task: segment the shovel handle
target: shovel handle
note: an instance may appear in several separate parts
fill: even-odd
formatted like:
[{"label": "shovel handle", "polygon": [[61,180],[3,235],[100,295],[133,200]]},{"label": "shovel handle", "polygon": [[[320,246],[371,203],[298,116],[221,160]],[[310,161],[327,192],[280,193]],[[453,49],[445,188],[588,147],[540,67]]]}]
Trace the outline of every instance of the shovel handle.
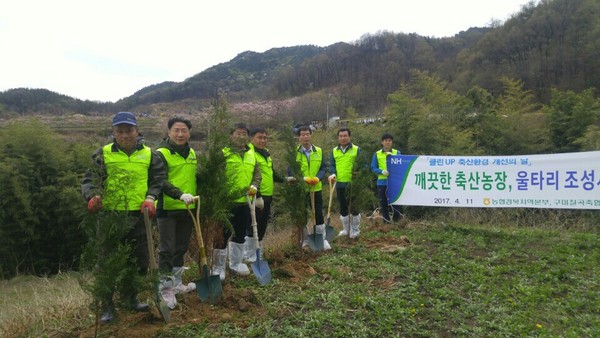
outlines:
[{"label": "shovel handle", "polygon": [[195,195],[193,199],[197,201],[196,208],[196,214],[194,215],[187,204],[186,206],[187,210],[191,217],[194,224],[197,239],[199,248],[200,260],[201,266],[207,265],[207,259],[201,230],[199,214],[200,208],[200,197]]},{"label": "shovel handle", "polygon": [[259,243],[257,227],[256,214],[255,208],[256,198],[251,198],[248,194],[247,197],[247,202],[250,210],[253,233],[253,237],[254,243],[256,248],[259,248]]},{"label": "shovel handle", "polygon": [[143,210],[143,215],[146,231],[146,235],[147,243],[149,258],[150,271],[154,271],[158,268],[155,257],[154,252],[154,245],[153,241],[152,232],[151,221],[149,215],[149,211],[146,206]]},{"label": "shovel handle", "polygon": [[328,219],[330,218],[331,208],[333,196],[333,192],[335,191],[335,186],[336,188],[337,181],[333,182],[333,185],[330,180],[329,184],[330,186],[330,191],[328,207],[327,218]]}]

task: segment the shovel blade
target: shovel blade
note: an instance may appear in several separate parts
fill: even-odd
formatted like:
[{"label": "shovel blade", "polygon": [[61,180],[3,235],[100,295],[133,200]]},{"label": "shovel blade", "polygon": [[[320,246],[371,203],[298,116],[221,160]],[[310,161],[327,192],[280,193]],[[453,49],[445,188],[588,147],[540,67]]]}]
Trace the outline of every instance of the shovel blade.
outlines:
[{"label": "shovel blade", "polygon": [[202,269],[203,269],[203,275],[201,279],[195,281],[197,294],[201,302],[208,302],[212,304],[219,302],[222,298],[222,288],[221,281],[219,275],[210,275],[209,270],[207,265],[204,265]]},{"label": "shovel blade", "polygon": [[252,269],[257,279],[261,285],[265,285],[270,283],[272,279],[271,272],[267,261],[264,260],[260,260],[260,249],[256,249],[256,257],[257,257],[256,261],[252,263]]},{"label": "shovel blade", "polygon": [[319,234],[314,233],[307,236],[308,240],[309,247],[310,247],[312,251],[320,251],[324,249],[323,244],[323,235],[319,233]]},{"label": "shovel blade", "polygon": [[160,293],[158,286],[158,285],[156,287],[155,302],[161,316],[166,323],[170,320],[170,309]]},{"label": "shovel blade", "polygon": [[327,224],[325,228],[326,232],[325,235],[325,239],[329,242],[333,241],[333,240],[336,236],[335,232],[336,232],[334,227],[329,224],[329,222],[327,222]]}]

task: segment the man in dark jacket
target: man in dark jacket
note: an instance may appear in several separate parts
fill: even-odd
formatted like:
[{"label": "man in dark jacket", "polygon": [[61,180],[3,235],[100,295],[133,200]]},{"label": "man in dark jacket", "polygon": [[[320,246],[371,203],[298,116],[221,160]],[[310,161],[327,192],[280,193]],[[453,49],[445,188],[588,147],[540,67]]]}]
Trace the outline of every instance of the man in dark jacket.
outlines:
[{"label": "man in dark jacket", "polygon": [[167,121],[168,137],[159,144],[157,151],[167,169],[167,178],[163,186],[163,194],[159,195],[157,207],[157,219],[159,231],[159,268],[162,274],[160,289],[161,294],[171,309],[177,305],[175,294],[189,292],[195,289],[195,283],[182,284],[182,275],[185,269],[184,264],[184,256],[187,251],[193,227],[193,221],[186,209],[195,209],[194,197],[197,193],[197,177],[198,163],[195,151],[189,145],[190,134],[192,126],[190,119],[179,116],[174,116]]},{"label": "man in dark jacket", "polygon": [[[113,141],[97,150],[92,156],[94,167],[86,172],[82,184],[82,196],[88,203],[89,213],[95,213],[103,209],[118,215],[123,222],[125,236],[115,239],[113,243],[106,243],[103,254],[109,255],[117,251],[121,243],[127,243],[131,248],[131,253],[137,266],[130,268],[139,274],[146,274],[149,265],[148,246],[142,211],[147,208],[151,217],[155,217],[156,211],[154,201],[160,195],[165,177],[165,167],[159,156],[143,143],[143,139],[138,131],[136,116],[129,112],[119,112],[112,119]],[[115,311],[112,295],[118,290],[125,304],[135,311],[148,311],[149,305],[138,302],[137,295],[141,288],[138,276],[127,271],[119,271],[119,276],[103,293],[101,301],[104,310],[101,319],[102,324],[113,320]],[[100,261],[100,270],[105,262],[109,260],[104,259]]]}]

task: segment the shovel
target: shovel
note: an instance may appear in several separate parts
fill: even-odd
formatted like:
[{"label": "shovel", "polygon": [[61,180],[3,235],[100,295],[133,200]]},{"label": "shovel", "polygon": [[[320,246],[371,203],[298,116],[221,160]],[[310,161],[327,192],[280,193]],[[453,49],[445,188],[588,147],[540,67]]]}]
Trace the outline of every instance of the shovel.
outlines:
[{"label": "shovel", "polygon": [[[144,208],[144,221],[146,229],[147,243],[149,254],[150,273],[157,271],[158,269],[154,252],[154,246],[152,234],[151,221],[148,212],[148,208]],[[160,313],[165,322],[168,322],[170,318],[170,309],[165,301],[162,297],[159,290],[158,283],[155,287],[155,302]]]},{"label": "shovel", "polygon": [[222,296],[222,287],[219,275],[210,275],[207,260],[205,248],[200,225],[199,211],[200,209],[200,199],[198,195],[193,198],[197,201],[196,212],[195,217],[187,205],[186,207],[193,221],[194,225],[199,248],[200,264],[199,269],[201,273],[201,279],[195,280],[197,294],[202,303],[207,301],[214,304],[221,300]]},{"label": "shovel", "polygon": [[314,186],[311,186],[310,191],[311,206],[312,214],[312,234],[309,230],[308,238],[308,242],[311,250],[315,251],[320,251],[324,249],[323,244],[323,234],[317,234],[315,230],[316,226],[315,205]]},{"label": "shovel", "polygon": [[335,235],[335,228],[330,224],[331,218],[330,220],[331,212],[331,207],[333,195],[337,181],[332,184],[334,185],[332,185],[330,180],[329,185],[330,183],[330,189],[329,202],[327,215],[326,224],[326,234],[325,236],[327,241],[331,242],[334,239]]},{"label": "shovel", "polygon": [[250,196],[247,195],[247,202],[250,209],[253,232],[253,236],[254,242],[256,249],[256,260],[252,264],[252,269],[257,279],[261,285],[264,285],[270,283],[272,278],[268,262],[261,260],[260,248],[258,236],[256,217],[255,204],[255,197],[251,202]]}]

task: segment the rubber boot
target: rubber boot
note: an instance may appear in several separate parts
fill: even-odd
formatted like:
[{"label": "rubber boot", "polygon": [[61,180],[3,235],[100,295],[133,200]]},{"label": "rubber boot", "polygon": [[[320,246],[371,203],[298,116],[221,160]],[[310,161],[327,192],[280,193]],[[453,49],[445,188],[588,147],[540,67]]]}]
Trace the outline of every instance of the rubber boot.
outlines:
[{"label": "rubber boot", "polygon": [[245,237],[244,248],[244,257],[243,261],[249,263],[255,262],[256,261],[256,257],[255,252],[256,254],[256,249],[254,243],[254,238],[252,237],[247,236]]},{"label": "rubber boot", "polygon": [[182,283],[182,276],[184,272],[184,271],[188,269],[187,267],[174,267],[173,270],[173,279],[175,294],[183,294],[188,293],[194,290],[195,290],[196,286],[195,283],[191,282],[187,284],[188,285]]},{"label": "rubber boot", "polygon": [[302,246],[301,244],[302,249],[306,249],[306,251],[309,247],[309,243],[308,234],[307,228],[305,226],[303,233],[303,239]]},{"label": "rubber boot", "polygon": [[323,239],[323,249],[326,250],[331,250],[331,247],[329,242],[328,242],[326,238],[325,240],[326,234],[325,224],[315,225],[315,233],[317,234],[321,234]]},{"label": "rubber boot", "polygon": [[177,302],[175,292],[174,282],[173,278],[169,277],[162,277],[159,286],[159,291],[163,299],[166,303],[169,308],[172,309],[176,308]]},{"label": "rubber boot", "polygon": [[113,321],[115,317],[115,310],[114,305],[112,301],[108,301],[105,305],[100,319],[100,323],[105,324],[106,324]]},{"label": "rubber boot", "polygon": [[338,237],[344,236],[348,236],[349,232],[349,227],[350,229],[349,222],[350,222],[349,215],[345,216],[340,216],[341,222],[342,222],[343,230],[339,232]]},{"label": "rubber boot", "polygon": [[244,247],[244,243],[238,243],[231,241],[229,243],[229,268],[234,272],[240,275],[249,275],[250,271],[246,265],[242,262],[243,258]]},{"label": "rubber boot", "polygon": [[221,281],[225,280],[226,274],[226,267],[227,249],[213,249],[213,258],[212,263],[213,267],[210,275],[219,275]]},{"label": "rubber boot", "polygon": [[353,239],[359,236],[360,232],[360,227],[359,229],[361,219],[361,215],[359,214],[357,215],[353,215],[352,218],[350,228],[350,233],[349,237],[352,239]]}]

